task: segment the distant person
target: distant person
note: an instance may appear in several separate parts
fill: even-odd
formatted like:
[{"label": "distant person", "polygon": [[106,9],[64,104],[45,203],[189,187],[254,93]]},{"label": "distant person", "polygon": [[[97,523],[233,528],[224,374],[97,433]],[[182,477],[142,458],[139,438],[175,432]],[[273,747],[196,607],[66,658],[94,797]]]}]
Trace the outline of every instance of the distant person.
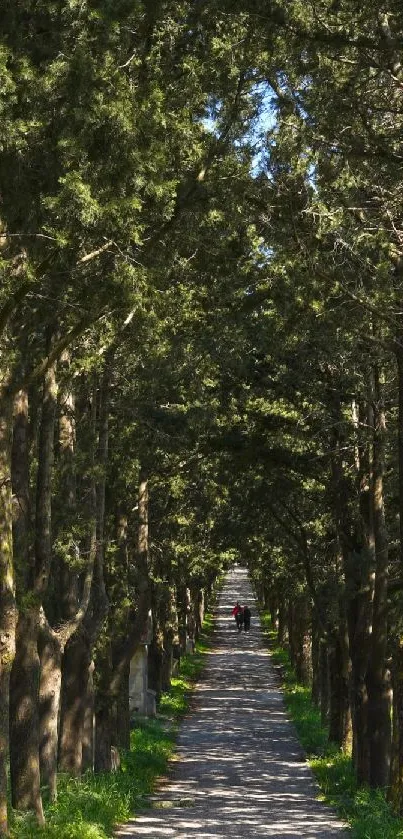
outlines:
[{"label": "distant person", "polygon": [[238,631],[241,631],[242,626],[243,622],[243,611],[241,606],[239,602],[237,601],[232,611],[232,615],[234,616]]},{"label": "distant person", "polygon": [[251,612],[248,606],[246,604],[243,609],[243,617],[244,631],[249,631],[251,622]]}]

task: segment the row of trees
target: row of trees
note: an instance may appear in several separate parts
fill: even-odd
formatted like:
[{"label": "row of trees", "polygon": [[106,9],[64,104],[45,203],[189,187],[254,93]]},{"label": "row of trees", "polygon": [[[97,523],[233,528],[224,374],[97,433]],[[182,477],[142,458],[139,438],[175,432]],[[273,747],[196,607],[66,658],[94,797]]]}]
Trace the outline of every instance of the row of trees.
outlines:
[{"label": "row of trees", "polygon": [[400,207],[402,151],[401,67],[396,46],[402,27],[401,11],[394,6],[339,3],[287,9],[283,18],[293,44],[281,75],[269,81],[278,102],[277,123],[270,136],[267,166],[273,198],[267,228],[281,219],[281,230],[271,260],[273,291],[262,305],[273,327],[266,354],[274,363],[266,379],[266,401],[278,405],[278,424],[273,437],[285,454],[253,477],[251,498],[264,492],[269,522],[255,522],[249,550],[256,558],[250,561],[261,592],[276,617],[280,640],[287,636],[300,679],[312,682],[313,694],[330,726],[330,738],[344,748],[352,741],[353,760],[359,782],[389,789],[392,801],[400,812],[402,805],[401,581],[403,476],[402,441],[402,236]]},{"label": "row of trees", "polygon": [[[76,776],[89,766],[98,771],[111,769],[111,746],[127,748],[129,732],[128,688],[130,660],[146,632],[149,609],[153,612],[154,636],[150,650],[150,679],[157,692],[169,685],[173,655],[185,647],[190,606],[196,633],[206,598],[225,558],[218,558],[211,533],[219,526],[220,497],[205,444],[208,394],[216,364],[209,360],[206,303],[213,287],[228,283],[230,272],[216,282],[211,271],[216,252],[224,264],[232,243],[216,241],[230,178],[248,174],[247,155],[234,154],[230,141],[241,129],[241,91],[249,61],[242,20],[225,27],[187,3],[51,4],[7,4],[2,14],[1,233],[0,322],[1,326],[0,519],[1,547],[1,709],[0,832],[7,834],[7,766],[9,750],[12,805],[19,810],[33,810],[43,823],[42,787],[57,795],[57,768]],[[215,134],[203,122],[213,104],[213,94],[223,102]],[[236,239],[241,223],[239,213],[231,236]],[[152,543],[148,536],[148,515],[152,521]],[[207,183],[212,170],[219,186]]]},{"label": "row of trees", "polygon": [[[387,785],[391,743],[389,670],[395,685],[393,795],[399,808],[403,753],[400,726],[400,519],[403,458],[399,435],[403,402],[403,338],[401,324],[401,73],[397,48],[403,25],[401,9],[347,0],[322,0],[302,8],[299,2],[199,2],[138,0],[83,3],[6,3],[1,26],[0,221],[0,578],[0,832],[7,834],[7,767],[10,730],[10,774],[13,806],[34,811],[42,822],[41,783],[57,796],[57,766],[76,776],[86,767],[110,769],[111,747],[128,745],[128,666],[153,611],[154,637],[150,650],[151,680],[157,692],[169,685],[174,650],[185,646],[186,622],[197,629],[203,604],[220,569],[236,557],[247,558],[257,586],[278,616],[280,636],[287,621],[294,658],[305,679],[313,667],[315,695],[330,719],[331,737],[344,746],[349,738],[351,708],[354,758],[359,780]],[[387,596],[388,566],[394,575]]]}]

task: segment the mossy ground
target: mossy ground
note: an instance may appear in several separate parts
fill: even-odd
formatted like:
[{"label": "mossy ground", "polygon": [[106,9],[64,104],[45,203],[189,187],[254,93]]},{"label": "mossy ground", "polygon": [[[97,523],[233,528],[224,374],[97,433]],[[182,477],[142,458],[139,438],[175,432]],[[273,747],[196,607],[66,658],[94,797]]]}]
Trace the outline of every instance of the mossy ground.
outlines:
[{"label": "mossy ground", "polygon": [[383,793],[357,787],[350,755],[341,752],[332,744],[328,743],[328,733],[326,727],[322,726],[319,712],[312,702],[310,690],[298,684],[286,650],[276,644],[276,634],[272,631],[269,614],[264,613],[261,617],[262,625],[267,635],[273,662],[280,667],[286,705],[299,737],[320,787],[322,799],[334,807],[342,818],[351,826],[351,834],[354,839],[403,839],[403,820],[394,815]]},{"label": "mossy ground", "polygon": [[57,804],[45,803],[46,827],[39,829],[33,816],[11,813],[11,839],[107,839],[113,835],[114,827],[119,823],[123,823],[135,815],[136,811],[146,805],[147,796],[153,791],[157,778],[165,774],[168,762],[174,751],[176,724],[188,709],[193,687],[204,665],[213,626],[212,617],[207,615],[202,636],[194,654],[182,657],[178,676],[172,680],[172,690],[162,696],[159,706],[159,714],[156,720],[146,719],[137,721],[131,733],[131,750],[123,755],[120,770],[112,774],[93,775],[89,773],[80,780],[59,776]]}]

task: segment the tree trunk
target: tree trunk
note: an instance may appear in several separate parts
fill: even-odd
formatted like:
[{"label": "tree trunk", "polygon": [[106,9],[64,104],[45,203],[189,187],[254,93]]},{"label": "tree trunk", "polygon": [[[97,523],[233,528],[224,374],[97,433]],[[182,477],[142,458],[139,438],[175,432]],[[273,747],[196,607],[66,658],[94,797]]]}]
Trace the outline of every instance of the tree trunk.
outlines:
[{"label": "tree trunk", "polygon": [[176,604],[175,590],[173,586],[170,586],[167,595],[167,610],[166,619],[164,622],[164,645],[165,653],[162,672],[162,691],[168,691],[171,687],[171,680],[174,663],[174,651],[179,649],[178,622]]},{"label": "tree trunk", "polygon": [[17,616],[15,593],[13,558],[12,529],[11,447],[12,429],[12,398],[6,387],[0,388],[0,835],[7,835],[8,829],[7,800],[7,769],[9,750],[9,697],[10,677],[15,651],[15,643]]},{"label": "tree trunk", "polygon": [[[83,734],[89,699],[86,690],[91,690],[92,680],[92,647],[106,612],[106,599],[103,577],[103,554],[100,550],[98,536],[97,491],[94,477],[97,410],[96,387],[91,394],[87,431],[90,441],[90,451],[87,467],[82,479],[82,495],[88,534],[84,542],[84,551],[88,557],[80,605],[77,600],[78,590],[74,580],[74,574],[65,567],[67,596],[63,600],[63,615],[67,620],[58,633],[64,637],[64,652],[62,664],[62,679],[59,742],[59,765],[62,770],[75,777],[81,775],[83,755]],[[73,444],[73,432],[66,419],[64,435],[66,452],[65,469],[71,473],[69,450]],[[70,473],[69,484],[73,493],[73,477]],[[90,745],[91,757],[86,754],[92,768],[92,745]]]},{"label": "tree trunk", "polygon": [[[394,346],[396,356],[398,377],[398,460],[399,488],[399,509],[400,549],[400,557],[401,573],[403,573],[403,325],[401,317]],[[396,269],[398,284],[398,295],[397,304],[399,311],[401,308],[401,281],[403,277],[403,260],[399,259]]]},{"label": "tree trunk", "polygon": [[148,616],[151,603],[149,573],[149,518],[148,477],[145,469],[141,466],[139,480],[138,511],[138,536],[135,574],[136,599],[135,608],[130,609],[124,635],[117,633],[113,645],[104,644],[97,659],[98,671],[99,675],[95,701],[96,730],[95,735],[95,771],[110,771],[111,765],[110,747],[116,745],[117,739],[115,707],[132,658],[139,644],[144,641],[144,636],[147,631]]},{"label": "tree trunk", "polygon": [[328,656],[328,650],[326,641],[322,638],[320,642],[319,651],[319,670],[320,692],[320,701],[321,723],[324,726],[328,724],[329,712],[329,679]]},{"label": "tree trunk", "polygon": [[277,631],[278,625],[278,612],[279,610],[277,594],[273,589],[270,593],[265,595],[265,600],[268,604],[270,614],[270,618],[273,629]]},{"label": "tree trunk", "polygon": [[114,739],[113,734],[114,724],[112,710],[110,704],[106,704],[95,710],[95,752],[94,765],[96,773],[105,772],[112,772],[112,764],[111,751]]},{"label": "tree trunk", "polygon": [[182,580],[177,586],[177,602],[178,624],[178,633],[181,653],[183,656],[186,652],[187,628],[187,608],[188,606],[187,589],[186,583]]},{"label": "tree trunk", "polygon": [[350,726],[349,681],[348,674],[348,651],[340,634],[336,634],[332,637],[328,652],[329,682],[329,741],[335,743],[341,748],[346,749],[349,740]]},{"label": "tree trunk", "polygon": [[280,646],[284,646],[287,642],[287,620],[288,608],[287,603],[284,597],[281,597],[279,602],[278,617],[277,642]]},{"label": "tree trunk", "polygon": [[395,812],[399,815],[403,815],[403,638],[395,639],[392,654],[392,673],[393,695],[393,758],[391,762],[390,789],[389,799]]},{"label": "tree trunk", "polygon": [[297,640],[296,635],[294,630],[295,626],[295,609],[294,600],[292,599],[288,602],[287,615],[287,630],[289,650],[290,660],[292,666],[295,667],[296,663],[297,649]]},{"label": "tree trunk", "polygon": [[14,412],[12,458],[13,524],[13,548],[14,560],[20,571],[20,578],[17,583],[24,591],[32,587],[34,578],[33,555],[30,542],[30,522],[31,516],[29,447],[29,419],[28,396],[26,390],[20,390],[17,394],[14,401]]},{"label": "tree trunk", "polygon": [[85,695],[84,717],[82,739],[82,773],[88,770],[93,771],[94,767],[95,728],[94,720],[95,706],[94,675],[95,663],[91,661],[88,670],[88,676],[87,687]]},{"label": "tree trunk", "polygon": [[197,641],[200,635],[204,618],[204,593],[202,589],[197,586],[191,589],[192,620],[193,625],[194,639]]},{"label": "tree trunk", "polygon": [[150,689],[156,692],[157,701],[160,698],[162,690],[162,676],[164,656],[164,639],[162,630],[157,615],[154,620],[153,637],[148,649],[148,684]]},{"label": "tree trunk", "polygon": [[22,811],[31,810],[35,812],[39,824],[44,824],[44,819],[40,788],[39,740],[38,698],[39,694],[39,659],[37,647],[38,627],[38,610],[34,608],[20,614],[17,627],[16,642],[16,653],[11,674],[10,689],[11,700],[10,713],[10,775],[12,794],[12,804],[15,809]]},{"label": "tree trunk", "polygon": [[312,671],[311,654],[312,645],[311,634],[311,623],[310,612],[307,595],[305,593],[296,597],[294,616],[293,640],[296,675],[298,682],[307,686],[311,684]]},{"label": "tree trunk", "polygon": [[56,401],[55,368],[53,364],[45,374],[38,448],[38,463],[36,493],[35,542],[35,579],[32,595],[37,603],[20,615],[17,631],[17,646],[11,681],[12,697],[10,771],[13,806],[20,810],[32,810],[36,813],[39,825],[45,823],[40,790],[39,727],[38,705],[39,701],[39,658],[38,653],[39,607],[47,588],[51,561],[51,521],[52,473],[54,446],[54,432]]},{"label": "tree trunk", "polygon": [[386,427],[379,374],[375,369],[374,378],[374,419],[373,472],[372,492],[374,523],[376,563],[371,642],[367,676],[368,704],[368,723],[370,766],[370,786],[386,788],[389,782],[391,751],[391,695],[390,676],[386,668],[388,599],[387,594],[388,556],[388,539],[385,520],[383,493],[383,478],[385,466],[385,445]]},{"label": "tree trunk", "polygon": [[314,609],[312,617],[312,692],[311,690],[312,700],[316,707],[319,707],[320,703],[320,667],[319,662],[321,637],[319,624],[316,616],[316,612]]},{"label": "tree trunk", "polygon": [[59,640],[55,634],[50,632],[43,626],[39,634],[40,676],[39,701],[39,749],[41,780],[42,784],[48,787],[51,801],[55,801],[57,797],[57,761],[58,739],[58,719],[60,706],[61,682],[62,648]]},{"label": "tree trunk", "polygon": [[[372,573],[375,555],[375,541],[370,489],[372,468],[370,447],[367,439],[361,440],[358,436],[359,429],[371,427],[372,419],[368,411],[362,413],[362,423],[358,422],[357,409],[353,404],[353,422],[357,435],[356,470],[356,486],[352,486],[343,469],[342,447],[343,441],[339,435],[340,424],[340,405],[338,404],[335,415],[337,426],[333,451],[331,455],[334,505],[336,527],[342,556],[346,590],[346,610],[351,666],[351,702],[353,745],[353,760],[358,783],[369,783],[368,699],[366,681],[368,663],[372,609]],[[351,509],[356,497],[360,500],[356,516],[352,516]]]},{"label": "tree trunk", "polygon": [[62,664],[62,692],[59,745],[59,769],[74,777],[80,776],[82,769],[82,752],[83,730],[86,708],[87,691],[91,658],[91,650],[88,637],[82,626],[69,641],[64,652]]},{"label": "tree trunk", "polygon": [[[43,823],[43,813],[40,792],[39,772],[37,703],[39,676],[39,660],[36,647],[38,612],[37,606],[26,607],[19,617],[16,636],[16,651],[10,681],[10,773],[13,806],[20,810],[33,810],[37,815],[39,823]],[[22,593],[32,590],[33,580],[33,569],[30,561],[29,538],[30,498],[29,483],[28,436],[28,399],[26,391],[20,391],[16,397],[14,405],[14,429],[12,453],[12,484],[15,501],[14,505],[13,528],[14,555],[22,571],[21,576]]]},{"label": "tree trunk", "polygon": [[116,727],[116,733],[117,735],[116,744],[119,749],[130,750],[130,719],[129,696],[129,687],[130,661],[125,666],[125,671],[122,677],[122,684],[117,698],[116,707],[116,714],[117,718]]}]

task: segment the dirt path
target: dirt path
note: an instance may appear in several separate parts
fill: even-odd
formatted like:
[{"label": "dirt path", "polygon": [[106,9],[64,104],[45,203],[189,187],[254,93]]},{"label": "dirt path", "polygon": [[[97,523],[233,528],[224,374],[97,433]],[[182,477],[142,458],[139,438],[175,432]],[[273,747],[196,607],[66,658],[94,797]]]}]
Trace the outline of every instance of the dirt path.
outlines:
[{"label": "dirt path", "polygon": [[[329,808],[317,801],[317,789],[291,725],[287,720],[282,698],[259,628],[252,593],[245,570],[235,569],[228,577],[220,599],[214,650],[210,653],[205,675],[197,690],[194,711],[183,721],[178,742],[178,761],[173,764],[172,779],[155,797],[152,809],[143,812],[131,823],[118,830],[119,839],[144,836],[150,839],[214,839],[218,837],[241,837],[245,839],[264,837],[317,839],[344,838],[349,834]],[[250,633],[237,634],[230,612],[236,599],[250,604],[252,609],[252,627]]]}]

